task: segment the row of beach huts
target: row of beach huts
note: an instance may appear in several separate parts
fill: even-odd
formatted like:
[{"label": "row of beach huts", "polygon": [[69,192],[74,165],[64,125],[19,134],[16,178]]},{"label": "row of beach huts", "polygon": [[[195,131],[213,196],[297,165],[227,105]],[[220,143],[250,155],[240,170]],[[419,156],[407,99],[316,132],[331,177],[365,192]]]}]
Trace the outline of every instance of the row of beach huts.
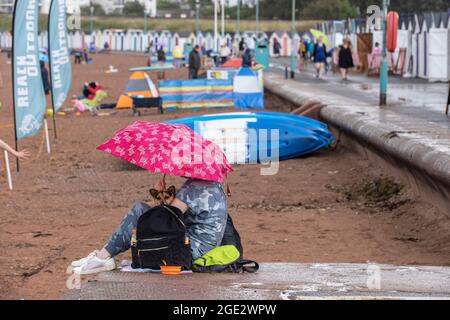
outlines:
[{"label": "row of beach huts", "polygon": [[[392,69],[396,69],[397,75],[427,79],[431,81],[446,81],[450,79],[450,13],[441,12],[410,15],[400,15],[397,50],[390,56]],[[150,31],[146,33],[142,30],[98,30],[90,34],[78,31],[69,34],[69,46],[73,49],[91,48],[104,49],[106,43],[109,50],[118,51],[145,52],[149,49],[149,45],[153,44],[152,50],[162,46],[166,52],[172,52],[176,45],[182,46],[186,43],[197,44],[204,46],[206,50],[214,50],[214,36],[211,32],[201,33],[172,33],[168,31]],[[355,50],[359,53],[361,71],[367,70],[371,54],[376,42],[382,44],[382,32],[374,26],[369,26],[367,20],[360,20],[351,19],[344,21],[331,21],[318,24],[314,27],[323,32],[328,36],[333,47],[339,46],[345,37],[351,38]],[[261,32],[259,36],[269,40],[271,55],[274,55],[273,48],[277,40],[281,45],[281,56],[290,56],[292,51],[292,44],[297,49],[301,40],[314,41],[310,32],[296,33],[292,42],[292,32]],[[228,33],[222,38],[218,39],[219,44],[226,44],[232,48],[234,41],[238,41],[243,37],[249,47],[255,48],[256,32],[244,32],[232,34]],[[0,48],[10,48],[12,41],[11,32],[0,32]],[[40,46],[46,49],[48,36],[47,32],[42,32],[39,37]]]}]

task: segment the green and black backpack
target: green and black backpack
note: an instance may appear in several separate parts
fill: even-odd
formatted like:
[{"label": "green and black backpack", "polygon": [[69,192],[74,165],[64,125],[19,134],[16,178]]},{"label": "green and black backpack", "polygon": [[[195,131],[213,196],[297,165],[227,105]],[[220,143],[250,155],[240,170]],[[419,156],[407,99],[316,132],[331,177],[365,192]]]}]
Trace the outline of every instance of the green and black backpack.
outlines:
[{"label": "green and black backpack", "polygon": [[218,273],[222,272],[241,273],[246,272],[253,273],[257,272],[259,268],[259,264],[255,261],[242,259],[239,250],[233,245],[226,245],[215,248],[193,262],[192,270],[195,272],[210,273]]}]

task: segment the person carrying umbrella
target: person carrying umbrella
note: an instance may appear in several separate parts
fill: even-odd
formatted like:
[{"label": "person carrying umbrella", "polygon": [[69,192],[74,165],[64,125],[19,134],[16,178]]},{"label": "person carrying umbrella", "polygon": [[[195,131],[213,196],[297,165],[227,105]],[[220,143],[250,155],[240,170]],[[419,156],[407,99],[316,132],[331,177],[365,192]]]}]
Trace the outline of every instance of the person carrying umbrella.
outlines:
[{"label": "person carrying umbrella", "polygon": [[[178,191],[171,205],[179,209],[185,216],[185,222],[193,261],[216,247],[223,245],[223,241],[228,238],[230,233],[235,232],[232,220],[227,211],[227,197],[222,183],[226,176],[232,169],[225,156],[218,146],[210,141],[204,139],[185,126],[181,125],[154,124],[142,121],[138,121],[132,125],[119,131],[114,138],[97,148],[153,172],[157,172],[185,177],[187,180]],[[74,272],[78,274],[92,274],[116,269],[115,256],[130,249],[133,230],[137,227],[138,219],[151,208],[147,203],[137,203],[130,210],[102,249],[94,251],[86,257],[71,263]],[[154,188],[160,191],[166,189],[166,182],[164,177],[155,184]],[[198,152],[190,157],[185,155],[183,150],[190,150],[191,146],[200,150],[201,156]],[[177,152],[183,153],[180,158],[174,157]],[[199,161],[199,155],[203,160]],[[193,158],[197,160],[192,163]]]}]

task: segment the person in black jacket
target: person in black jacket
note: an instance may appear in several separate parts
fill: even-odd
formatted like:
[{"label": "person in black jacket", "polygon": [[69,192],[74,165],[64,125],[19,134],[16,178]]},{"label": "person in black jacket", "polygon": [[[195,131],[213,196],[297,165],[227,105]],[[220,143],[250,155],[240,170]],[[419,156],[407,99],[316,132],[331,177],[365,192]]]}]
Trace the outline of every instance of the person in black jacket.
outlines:
[{"label": "person in black jacket", "polygon": [[351,42],[349,39],[345,39],[342,46],[339,47],[338,55],[339,59],[338,60],[339,66],[341,73],[342,80],[348,80],[348,69],[354,68],[354,64],[353,59]]},{"label": "person in black jacket", "polygon": [[198,73],[201,66],[201,60],[199,52],[200,48],[197,44],[189,55],[189,79],[197,79],[198,77]]},{"label": "person in black jacket", "polygon": [[158,63],[165,63],[166,61],[166,60],[165,52],[162,46],[158,49],[157,54]]},{"label": "person in black jacket", "polygon": [[243,55],[242,62],[242,67],[245,68],[251,68],[252,66],[252,56],[251,49],[247,48],[244,53]]},{"label": "person in black jacket", "polygon": [[241,38],[240,42],[239,43],[239,57],[242,57],[244,53],[246,45],[244,39],[245,38]]},{"label": "person in black jacket", "polygon": [[47,95],[50,93],[50,89],[49,74],[47,69],[46,68],[45,63],[44,61],[40,61],[41,73],[41,75],[43,83],[45,95]]}]

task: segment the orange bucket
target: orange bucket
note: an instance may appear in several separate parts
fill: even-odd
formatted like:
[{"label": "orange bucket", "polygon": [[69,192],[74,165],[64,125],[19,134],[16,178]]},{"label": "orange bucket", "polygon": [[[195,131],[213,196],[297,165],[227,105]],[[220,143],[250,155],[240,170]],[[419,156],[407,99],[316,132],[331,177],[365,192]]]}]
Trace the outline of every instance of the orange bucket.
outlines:
[{"label": "orange bucket", "polygon": [[182,267],[180,266],[161,266],[160,269],[162,274],[167,275],[179,275],[181,272]]}]

